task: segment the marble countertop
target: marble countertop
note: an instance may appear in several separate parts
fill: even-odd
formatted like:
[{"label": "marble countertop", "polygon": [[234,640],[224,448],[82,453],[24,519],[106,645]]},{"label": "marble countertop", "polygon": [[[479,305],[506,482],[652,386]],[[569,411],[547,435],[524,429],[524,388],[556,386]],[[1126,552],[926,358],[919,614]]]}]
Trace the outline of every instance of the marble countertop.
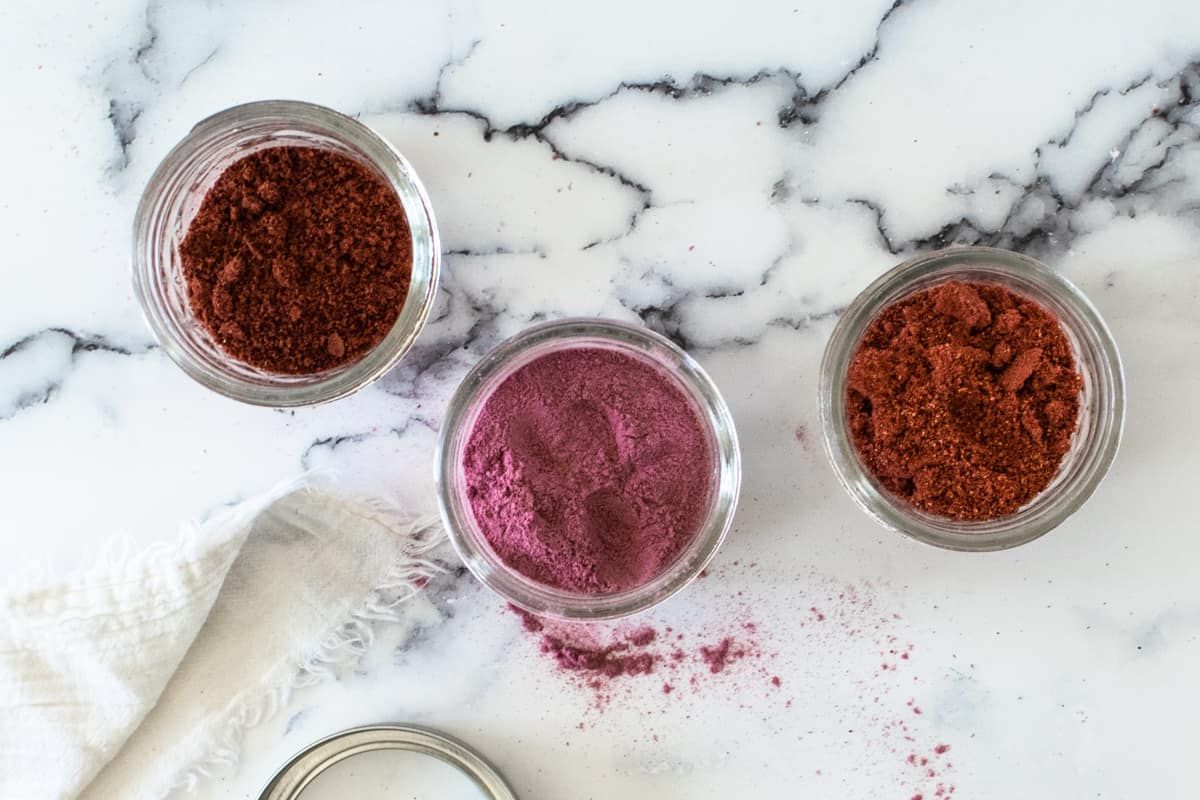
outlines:
[{"label": "marble countertop", "polygon": [[[744,489],[735,527],[708,577],[646,616],[699,642],[752,622],[754,655],[665,696],[657,680],[622,682],[605,702],[557,671],[499,602],[462,573],[450,573],[412,606],[409,622],[383,631],[359,668],[294,697],[282,714],[251,732],[240,770],[196,795],[249,799],[282,760],[308,742],[346,726],[393,720],[432,724],[478,745],[527,799],[764,797],[849,798],[970,798],[1192,798],[1200,665],[1200,531],[1191,497],[1200,461],[1200,51],[1200,5],[1192,1],[1014,3],[867,0],[712,4],[411,3],[119,2],[11,8],[2,30],[5,176],[0,215],[6,254],[0,303],[0,533],[6,566],[37,558],[65,567],[83,563],[115,532],[145,544],[172,536],[175,525],[313,467],[332,467],[354,489],[397,493],[416,509],[433,508],[431,453],[445,402],[463,373],[491,346],[535,320],[577,313],[640,320],[680,342],[710,370],[732,408],[743,443]],[[373,387],[329,407],[283,412],[237,405],[192,384],[152,341],[129,288],[130,225],[141,188],[161,157],[200,117],[242,101],[277,97],[311,100],[356,115],[390,139],[414,163],[433,197],[446,249],[444,279],[432,320],[409,359]],[[1046,538],[1009,552],[972,556],[938,551],[877,528],[840,489],[821,449],[815,401],[819,355],[839,311],[873,277],[909,255],[954,243],[987,243],[1039,256],[1078,283],[1105,315],[1124,354],[1129,396],[1125,443],[1105,484],[1080,512]]]}]

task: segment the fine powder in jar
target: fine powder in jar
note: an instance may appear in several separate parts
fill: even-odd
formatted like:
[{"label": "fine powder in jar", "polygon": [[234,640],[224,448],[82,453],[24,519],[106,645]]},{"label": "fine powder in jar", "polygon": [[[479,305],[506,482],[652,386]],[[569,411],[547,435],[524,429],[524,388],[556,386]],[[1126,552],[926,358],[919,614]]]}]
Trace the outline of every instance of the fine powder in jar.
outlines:
[{"label": "fine powder in jar", "polygon": [[412,263],[411,233],[396,192],[364,165],[346,155],[314,147],[278,146],[255,151],[229,166],[206,193],[179,250],[193,314],[226,353],[257,368],[279,374],[312,374],[347,363],[363,355],[385,338],[401,311],[408,289]]},{"label": "fine powder in jar", "polygon": [[515,370],[486,400],[470,434],[463,459],[467,496],[474,518],[495,552],[507,565],[542,584],[589,595],[608,594],[640,586],[660,574],[697,535],[709,508],[714,456],[696,405],[662,368],[633,355],[598,347],[578,347],[545,354]]},{"label": "fine powder in jar", "polygon": [[1048,486],[1067,452],[1078,423],[1082,379],[1077,372],[1071,347],[1056,317],[1040,305],[1001,286],[983,283],[951,282],[915,293],[885,308],[868,327],[848,366],[846,407],[851,438],[865,467],[889,490],[924,512],[960,520],[989,520],[1014,513]]}]

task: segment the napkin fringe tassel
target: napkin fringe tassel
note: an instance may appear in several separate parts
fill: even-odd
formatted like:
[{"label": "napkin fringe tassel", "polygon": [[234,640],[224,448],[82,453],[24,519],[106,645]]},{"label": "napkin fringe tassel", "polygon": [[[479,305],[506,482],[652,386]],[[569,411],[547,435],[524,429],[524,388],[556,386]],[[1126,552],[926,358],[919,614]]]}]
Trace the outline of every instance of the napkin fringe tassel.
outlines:
[{"label": "napkin fringe tassel", "polygon": [[296,665],[281,669],[267,677],[257,689],[244,691],[228,709],[224,721],[206,740],[201,748],[203,755],[178,777],[174,788],[191,792],[202,779],[225,775],[237,768],[245,734],[248,730],[273,718],[287,704],[294,690],[315,686],[330,680],[340,671],[357,663],[373,642],[377,624],[403,621],[403,604],[446,568],[428,556],[442,541],[440,523],[432,517],[417,517],[376,498],[357,498],[354,502],[413,543],[404,557],[369,594],[364,603],[341,624],[330,630],[316,649]]}]

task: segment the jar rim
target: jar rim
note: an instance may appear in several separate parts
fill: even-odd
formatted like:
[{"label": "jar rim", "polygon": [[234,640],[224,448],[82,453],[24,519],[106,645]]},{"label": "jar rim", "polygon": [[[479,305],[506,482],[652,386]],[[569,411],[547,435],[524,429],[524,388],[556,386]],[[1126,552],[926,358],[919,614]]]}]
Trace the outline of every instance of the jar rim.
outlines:
[{"label": "jar rim", "polygon": [[[1119,448],[1124,426],[1125,392],[1123,368],[1115,340],[1095,306],[1072,282],[1045,264],[1024,254],[981,245],[948,248],[914,257],[891,268],[860,292],[841,316],[828,341],[822,358],[818,396],[825,451],[841,484],[854,501],[879,524],[925,543],[947,549],[976,552],[1006,549],[1030,542],[1060,525],[1092,495],[1109,470]],[[1050,485],[1015,513],[991,520],[961,521],[920,511],[888,492],[862,464],[847,430],[844,405],[847,369],[867,327],[885,307],[921,290],[955,279],[998,283],[1047,307],[1056,316],[1075,352],[1076,366],[1084,379],[1079,416],[1087,425],[1072,436],[1072,445]]]},{"label": "jar rim", "polygon": [[[146,184],[134,216],[132,285],[146,322],[171,360],[193,379],[210,390],[248,404],[272,407],[317,406],[350,395],[384,375],[408,353],[429,317],[440,277],[441,247],[436,220],[429,197],[414,168],[392,144],[362,122],[325,106],[297,100],[260,100],[233,106],[201,119],[162,159]],[[271,138],[282,134],[313,137],[311,146],[332,143],[369,164],[396,193],[406,216],[413,244],[409,290],[392,326],[382,340],[356,360],[313,375],[282,375],[262,370],[234,359],[212,342],[202,348],[183,330],[178,317],[193,318],[189,306],[184,313],[170,297],[167,281],[179,271],[171,237],[182,238],[187,230],[181,223],[187,193],[196,191],[195,177],[206,170],[218,174],[225,168],[215,166],[218,159],[238,150],[248,142],[270,147]]]},{"label": "jar rim", "polygon": [[[460,558],[480,582],[512,604],[539,615],[579,621],[598,621],[628,616],[662,602],[684,588],[702,572],[728,535],[737,505],[741,478],[740,452],[733,417],[713,381],[693,357],[666,338],[642,326],[601,318],[574,317],[540,323],[525,329],[494,347],[468,372],[451,398],[439,436],[434,457],[435,483],[441,515],[452,545]],[[650,581],[618,593],[592,596],[556,588],[535,581],[502,561],[481,532],[463,495],[461,457],[478,412],[494,390],[515,370],[548,353],[588,345],[613,347],[650,360],[670,371],[686,391],[709,430],[713,446],[714,472],[709,512],[694,537],[672,563]]]}]

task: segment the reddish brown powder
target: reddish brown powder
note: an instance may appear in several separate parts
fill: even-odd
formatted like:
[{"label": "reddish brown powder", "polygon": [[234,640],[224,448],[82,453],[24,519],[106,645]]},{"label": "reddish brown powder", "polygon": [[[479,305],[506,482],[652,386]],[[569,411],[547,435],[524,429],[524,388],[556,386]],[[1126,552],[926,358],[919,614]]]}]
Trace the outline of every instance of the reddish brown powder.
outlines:
[{"label": "reddish brown powder", "polygon": [[287,146],[258,150],[227,167],[204,197],[181,245],[182,266],[193,313],[227,354],[275,374],[311,374],[355,360],[381,341],[398,317],[408,289],[412,260],[411,235],[400,201],[393,190],[366,167],[348,156],[318,148]]},{"label": "reddish brown powder", "polygon": [[869,326],[849,366],[846,402],[851,438],[866,468],[889,490],[925,512],[961,520],[993,519],[1015,512],[1049,485],[1068,449],[1077,424],[1082,383],[1068,341],[1057,319],[1042,306],[999,285],[952,282],[916,293],[884,309]]}]

